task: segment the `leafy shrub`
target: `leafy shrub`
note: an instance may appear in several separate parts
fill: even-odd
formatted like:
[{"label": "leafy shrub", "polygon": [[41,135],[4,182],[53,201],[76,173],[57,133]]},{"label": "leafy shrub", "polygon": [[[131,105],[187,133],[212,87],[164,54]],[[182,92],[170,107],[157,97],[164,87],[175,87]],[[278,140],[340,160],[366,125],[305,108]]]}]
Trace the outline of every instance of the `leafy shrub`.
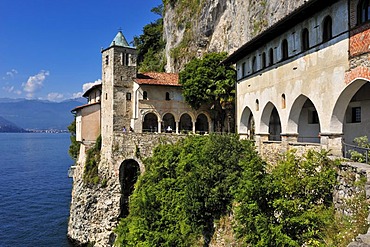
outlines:
[{"label": "leafy shrub", "polygon": [[[364,153],[359,152],[355,150],[349,150],[348,153],[350,154],[351,160],[362,163],[366,162],[366,157]],[[363,148],[370,148],[370,144],[367,136],[363,136],[361,137],[356,137],[354,140],[354,142],[358,147]]]}]

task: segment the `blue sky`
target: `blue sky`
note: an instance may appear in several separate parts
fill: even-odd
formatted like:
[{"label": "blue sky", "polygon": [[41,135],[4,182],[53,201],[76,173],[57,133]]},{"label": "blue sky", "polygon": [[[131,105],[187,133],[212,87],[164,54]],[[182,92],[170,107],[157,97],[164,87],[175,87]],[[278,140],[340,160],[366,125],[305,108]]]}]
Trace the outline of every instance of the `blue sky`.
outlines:
[{"label": "blue sky", "polygon": [[47,99],[54,101],[59,101],[75,97],[83,92],[83,88],[101,79],[101,48],[107,48],[120,28],[128,41],[132,41],[134,36],[139,36],[142,32],[143,27],[160,17],[149,11],[163,2],[159,0],[40,0],[0,0],[0,98],[14,98]]}]

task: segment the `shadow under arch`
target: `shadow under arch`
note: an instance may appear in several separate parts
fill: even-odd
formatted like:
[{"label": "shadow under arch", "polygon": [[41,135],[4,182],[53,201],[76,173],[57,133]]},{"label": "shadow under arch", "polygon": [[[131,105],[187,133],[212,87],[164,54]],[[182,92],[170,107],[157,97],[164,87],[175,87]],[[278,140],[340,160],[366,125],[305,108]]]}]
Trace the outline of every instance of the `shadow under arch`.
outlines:
[{"label": "shadow under arch", "polygon": [[269,135],[269,140],[274,141],[281,141],[281,123],[279,114],[274,104],[270,102],[268,102],[264,108],[261,117],[260,132],[263,133],[268,133]]},{"label": "shadow under arch", "polygon": [[320,139],[319,135],[321,127],[320,126],[319,116],[317,112],[316,108],[312,101],[305,95],[301,94],[295,100],[291,108],[289,115],[287,126],[287,133],[294,134],[298,134],[298,142],[320,143]]},{"label": "shadow under arch", "polygon": [[253,114],[249,107],[245,107],[242,113],[239,126],[239,134],[249,139],[253,139],[253,138],[255,131],[255,123]]},{"label": "shadow under arch", "polygon": [[157,132],[158,130],[158,114],[157,114],[154,112],[147,112],[143,117],[142,128],[142,132]]},{"label": "shadow under arch", "polygon": [[209,120],[206,114],[202,113],[199,113],[196,119],[195,127],[196,133],[204,134],[209,132]]},{"label": "shadow under arch", "polygon": [[353,97],[365,83],[370,82],[366,79],[359,78],[354,80],[342,91],[342,92],[338,98],[333,110],[331,117],[330,124],[330,129],[331,133],[333,133],[342,134],[343,130],[343,126],[345,118],[346,111],[349,104]]},{"label": "shadow under arch", "polygon": [[135,188],[134,186],[140,174],[140,166],[138,162],[136,160],[132,159],[127,159],[121,163],[119,170],[119,180],[121,188],[120,209],[120,218],[124,218],[128,216],[129,212],[129,198],[132,194]]}]

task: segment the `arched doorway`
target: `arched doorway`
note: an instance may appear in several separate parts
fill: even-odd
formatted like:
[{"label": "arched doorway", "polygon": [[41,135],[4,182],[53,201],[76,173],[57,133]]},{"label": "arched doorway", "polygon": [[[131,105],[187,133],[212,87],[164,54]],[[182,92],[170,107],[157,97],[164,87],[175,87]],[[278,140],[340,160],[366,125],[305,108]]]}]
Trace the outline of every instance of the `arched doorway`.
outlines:
[{"label": "arched doorway", "polygon": [[153,113],[149,113],[145,115],[144,118],[142,130],[142,132],[157,132],[158,124],[158,119],[156,114]]},{"label": "arched doorway", "polygon": [[271,113],[269,123],[269,140],[272,141],[281,141],[281,124],[279,115],[277,111],[276,107],[274,107]]},{"label": "arched doorway", "polygon": [[209,128],[208,119],[205,114],[201,113],[203,114],[199,114],[197,118],[195,127],[196,131],[196,133],[203,134],[207,133],[209,132]]},{"label": "arched doorway", "polygon": [[133,192],[134,190],[134,186],[140,174],[140,169],[139,165],[135,160],[131,159],[127,160],[125,160],[121,165],[119,171],[119,179],[121,188],[120,209],[120,218],[123,218],[128,216],[129,212],[129,198]]},{"label": "arched doorway", "polygon": [[320,126],[319,116],[315,106],[311,100],[304,95],[300,95],[294,102],[291,109],[289,116],[287,129],[287,133],[298,133],[297,140],[299,142],[320,143],[320,139],[319,135],[321,127]]},{"label": "arched doorway", "polygon": [[268,102],[264,108],[264,109],[261,116],[260,128],[260,132],[264,134],[267,133],[269,134],[268,140],[273,141],[281,141],[281,123],[279,115],[275,105],[270,102]]},{"label": "arched doorway", "polygon": [[192,120],[189,114],[185,113],[180,117],[179,130],[181,132],[185,132],[185,133],[193,131],[192,130]]},{"label": "arched doorway", "polygon": [[163,117],[162,126],[162,130],[168,133],[172,133],[172,131],[176,130],[175,120],[174,116],[170,113],[166,113]]},{"label": "arched doorway", "polygon": [[343,137],[345,142],[349,144],[353,144],[353,140],[357,137],[368,136],[366,137],[370,138],[370,82],[367,82],[360,87],[354,94],[351,98],[346,108],[343,124]]},{"label": "arched doorway", "polygon": [[239,130],[239,134],[245,138],[249,139],[253,139],[254,138],[255,130],[255,123],[254,119],[253,114],[250,109],[251,108],[246,107],[243,111],[240,122]]}]

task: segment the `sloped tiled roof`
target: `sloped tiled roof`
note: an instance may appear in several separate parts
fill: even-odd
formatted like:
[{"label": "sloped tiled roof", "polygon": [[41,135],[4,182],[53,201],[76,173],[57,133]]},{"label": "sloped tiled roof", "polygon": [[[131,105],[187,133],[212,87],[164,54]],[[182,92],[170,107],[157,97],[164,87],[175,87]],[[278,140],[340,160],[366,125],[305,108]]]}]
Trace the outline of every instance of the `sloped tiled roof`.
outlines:
[{"label": "sloped tiled roof", "polygon": [[181,86],[179,83],[179,78],[178,74],[174,73],[164,73],[152,72],[149,72],[145,73],[141,73],[137,74],[137,78],[135,80],[138,84],[143,85],[154,85],[173,86]]}]

